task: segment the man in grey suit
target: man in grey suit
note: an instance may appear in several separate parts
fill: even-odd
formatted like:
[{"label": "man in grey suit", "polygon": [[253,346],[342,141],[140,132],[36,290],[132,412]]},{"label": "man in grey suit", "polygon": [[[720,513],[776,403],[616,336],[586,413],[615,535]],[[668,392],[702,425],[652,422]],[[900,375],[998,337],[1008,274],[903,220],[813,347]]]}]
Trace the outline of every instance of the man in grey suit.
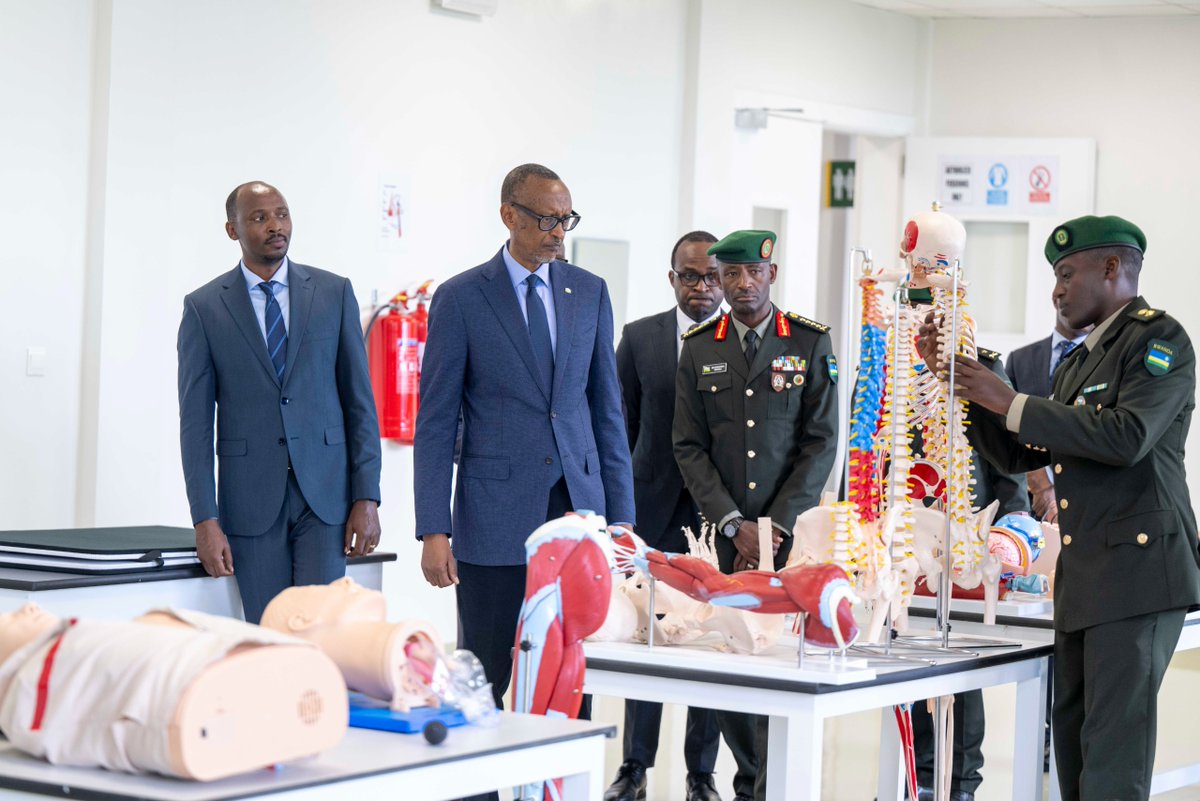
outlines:
[{"label": "man in grey suit", "polygon": [[[706,252],[717,238],[704,230],[685,234],[674,246],[667,276],[675,293],[676,305],[668,311],[642,318],[625,326],[616,356],[633,464],[635,505],[639,516],[639,535],[652,547],[668,552],[687,553],[687,541],[681,530],[686,526],[699,535],[701,520],[695,503],[685,487],[673,454],[672,435],[676,373],[683,334],[721,314],[724,295],[717,260]],[[623,765],[604,796],[605,801],[639,801],[646,797],[646,769],[654,766],[661,723],[662,703],[628,700],[625,705]],[[715,712],[697,707],[688,707],[684,749],[687,771],[685,801],[720,801],[712,776],[719,745],[719,731]]]},{"label": "man in grey suit", "polygon": [[[260,181],[237,186],[226,200],[226,233],[241,245],[242,261],[233,269],[186,296],[178,338],[178,385],[182,463],[200,560],[210,576],[236,576],[246,621],[257,623],[268,601],[291,585],[327,583],[344,575],[346,555],[361,555],[375,549],[381,535],[377,513],[381,459],[378,429],[356,299],[348,279],[287,260],[292,226],[288,205],[277,189]],[[214,451],[220,465],[219,485],[214,479]]]},{"label": "man in grey suit", "polygon": [[[525,164],[510,171],[501,188],[500,216],[510,240],[488,261],[453,277],[440,286],[431,303],[414,450],[416,536],[423,541],[421,567],[428,582],[437,587],[456,586],[461,645],[479,656],[499,706],[510,678],[516,625],[525,590],[525,540],[538,526],[575,508],[603,513],[611,524],[635,521],[630,461],[614,359],[612,306],[603,279],[557,259],[565,233],[579,222],[570,193],[557,174],[538,164]],[[461,451],[451,512],[452,475],[460,423]]]}]

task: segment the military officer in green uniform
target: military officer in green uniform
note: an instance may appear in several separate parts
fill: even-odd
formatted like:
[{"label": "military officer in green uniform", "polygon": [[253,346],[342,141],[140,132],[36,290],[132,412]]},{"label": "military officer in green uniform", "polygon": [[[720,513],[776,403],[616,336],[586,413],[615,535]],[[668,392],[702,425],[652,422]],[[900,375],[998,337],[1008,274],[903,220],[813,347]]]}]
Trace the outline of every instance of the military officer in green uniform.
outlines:
[{"label": "military officer in green uniform", "polygon": [[[1148,305],[1136,290],[1147,240],[1139,227],[1121,218],[1085,216],[1057,226],[1044,247],[1056,277],[1054,297],[1064,318],[1075,328],[1096,327],[1056,374],[1050,399],[1016,393],[976,361],[956,357],[956,382],[961,396],[971,401],[969,436],[976,447],[1014,473],[1051,465],[1056,477],[1062,547],[1056,571],[1053,733],[1063,800],[1114,799],[1129,801],[1148,798],[1155,751],[1157,691],[1178,640],[1186,611],[1200,604],[1200,549],[1182,460],[1195,396],[1195,355],[1188,336],[1176,319]],[[923,353],[932,353],[933,321],[926,321],[918,341]]]},{"label": "military officer in green uniform", "polygon": [[[771,258],[777,236],[771,231],[741,230],[728,235],[707,251],[719,261],[722,284],[731,312],[687,333],[679,361],[673,434],[674,454],[687,488],[706,518],[717,525],[716,549],[722,571],[729,573],[770,563],[771,555],[759,553],[758,517],[771,518],[775,568],[783,567],[791,548],[791,529],[798,515],[819,503],[820,495],[831,472],[837,448],[837,367],[827,326],[775,308],[768,293],[778,271]],[[734,782],[737,801],[764,797],[766,718],[738,713],[720,713],[721,728],[739,766]]]}]

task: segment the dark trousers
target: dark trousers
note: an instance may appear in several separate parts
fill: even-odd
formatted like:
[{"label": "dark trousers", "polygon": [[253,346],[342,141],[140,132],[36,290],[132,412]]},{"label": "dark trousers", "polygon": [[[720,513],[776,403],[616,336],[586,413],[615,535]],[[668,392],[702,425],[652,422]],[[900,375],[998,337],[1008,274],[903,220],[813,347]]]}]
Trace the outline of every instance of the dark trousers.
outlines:
[{"label": "dark trousers", "polygon": [[[456,587],[459,647],[472,651],[484,667],[485,674],[492,685],[494,699],[498,708],[504,708],[503,698],[510,683],[513,667],[513,649],[518,621],[525,592],[526,565],[488,566],[457,562],[459,583]],[[569,493],[564,479],[560,479],[551,490],[546,517],[547,521],[561,517],[572,509]],[[590,696],[585,696],[579,718],[590,719]],[[497,801],[498,793],[477,795],[466,801]]]},{"label": "dark trousers", "polygon": [[[735,793],[761,801],[765,800],[767,761],[768,720],[766,716],[735,712],[721,711],[716,713],[720,730],[734,757],[737,767],[733,783]],[[736,548],[728,537],[717,535],[716,544],[719,567],[723,573],[733,574],[733,563],[737,553]],[[774,560],[775,569],[780,569],[785,565],[793,543],[793,538],[789,536],[784,538]]]},{"label": "dark trousers", "polygon": [[[623,747],[623,760],[635,760],[648,768],[654,766],[661,726],[662,703],[630,700],[625,703]],[[688,772],[713,773],[719,747],[719,731],[716,712],[696,707],[688,707],[684,747],[684,757]],[[650,541],[652,533],[647,531],[643,537],[651,547],[668,552],[687,553],[687,541],[681,530],[685,525],[698,535],[700,531],[700,520],[690,496],[685,490],[681,492],[671,517],[664,531]]]},{"label": "dark trousers", "polygon": [[[982,782],[980,771],[984,762],[982,747],[985,725],[983,695],[981,690],[973,690],[955,695],[952,711],[954,726],[952,746],[951,789],[974,793]],[[925,701],[917,701],[912,708],[915,760],[919,785],[929,787],[935,786],[934,771],[935,732],[933,716],[928,712]]]},{"label": "dark trousers", "polygon": [[324,522],[310,509],[290,468],[283,505],[275,521],[267,531],[257,536],[244,536],[225,531],[231,549],[235,577],[243,605],[243,614],[246,621],[257,624],[269,602],[286,588],[299,585],[327,584],[345,575],[346,561],[344,550],[344,522],[332,525]]},{"label": "dark trousers", "polygon": [[1178,609],[1133,617],[1068,633],[1056,630],[1054,649],[1055,693],[1052,726],[1061,794],[1064,801],[1143,801],[1148,798],[1156,746],[1157,694],[1182,629],[1186,610]]}]

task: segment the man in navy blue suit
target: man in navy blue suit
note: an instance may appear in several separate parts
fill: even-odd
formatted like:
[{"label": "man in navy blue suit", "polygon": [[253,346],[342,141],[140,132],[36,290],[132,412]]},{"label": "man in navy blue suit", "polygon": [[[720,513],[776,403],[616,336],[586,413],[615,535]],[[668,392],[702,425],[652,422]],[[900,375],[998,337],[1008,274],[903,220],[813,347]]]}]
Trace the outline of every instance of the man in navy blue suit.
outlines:
[{"label": "man in navy blue suit", "polygon": [[[439,287],[431,304],[414,449],[416,536],[423,542],[422,571],[433,587],[456,586],[461,645],[480,658],[499,705],[511,677],[513,641],[525,587],[525,540],[538,526],[575,508],[603,513],[610,523],[634,523],[631,465],[614,357],[612,307],[604,280],[558,258],[565,234],[578,224],[570,193],[557,174],[538,164],[515,167],[502,182],[500,214],[510,239],[488,262],[454,276]],[[451,511],[452,473],[460,424],[461,450]]]},{"label": "man in navy blue suit", "polygon": [[[181,453],[199,558],[210,576],[236,575],[246,621],[257,623],[266,604],[290,585],[327,583],[344,575],[346,555],[360,556],[376,548],[381,533],[377,513],[381,459],[378,427],[356,301],[349,279],[287,259],[293,224],[287,202],[276,188],[258,181],[237,186],[226,200],[226,234],[241,245],[241,263],[187,296],[178,335],[178,384]],[[214,457],[219,460],[219,484],[214,475]]]}]

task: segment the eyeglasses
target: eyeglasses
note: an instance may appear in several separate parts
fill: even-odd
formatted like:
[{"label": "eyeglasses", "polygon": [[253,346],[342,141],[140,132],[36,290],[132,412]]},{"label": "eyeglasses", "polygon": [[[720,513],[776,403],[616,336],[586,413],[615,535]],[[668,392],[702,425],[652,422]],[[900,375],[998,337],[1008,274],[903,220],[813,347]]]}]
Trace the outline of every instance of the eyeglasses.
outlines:
[{"label": "eyeglasses", "polygon": [[716,287],[720,285],[721,281],[719,273],[715,271],[703,274],[692,272],[681,273],[677,271],[673,271],[680,281],[687,287],[696,287],[702,279],[706,286],[711,287]]},{"label": "eyeglasses", "polygon": [[553,215],[541,215],[530,209],[518,203],[509,201],[511,205],[532,218],[536,219],[540,231],[550,232],[561,223],[564,232],[574,230],[582,217],[573,211],[567,215],[561,217]]}]

